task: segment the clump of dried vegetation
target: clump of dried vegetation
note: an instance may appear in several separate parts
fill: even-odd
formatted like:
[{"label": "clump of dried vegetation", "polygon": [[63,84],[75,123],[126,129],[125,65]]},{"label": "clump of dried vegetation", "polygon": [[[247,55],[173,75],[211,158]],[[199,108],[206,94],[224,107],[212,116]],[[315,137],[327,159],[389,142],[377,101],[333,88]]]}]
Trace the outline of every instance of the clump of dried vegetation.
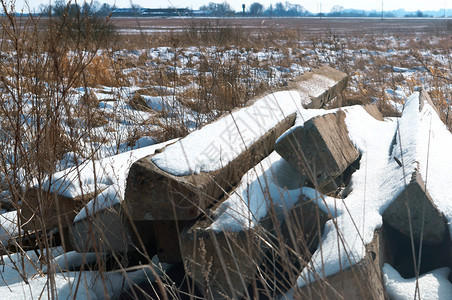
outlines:
[{"label": "clump of dried vegetation", "polygon": [[[357,104],[376,103],[385,116],[397,116],[405,96],[421,85],[426,86],[445,123],[451,129],[450,106],[452,82],[452,43],[449,34],[442,35],[418,36],[414,33],[399,36],[385,35],[345,34],[337,35],[326,30],[322,35],[305,35],[300,31],[293,30],[252,32],[239,27],[190,25],[182,32],[124,34],[114,34],[109,26],[98,26],[110,23],[108,17],[94,24],[87,22],[82,16],[72,17],[66,14],[61,17],[39,18],[31,15],[15,16],[10,3],[2,1],[4,15],[1,20],[0,102],[0,176],[2,209],[20,210],[26,189],[32,186],[40,186],[56,171],[110,154],[119,153],[144,136],[154,136],[160,141],[183,136],[259,95],[278,89],[305,71],[323,64],[328,64],[350,74],[349,88],[330,107],[336,107]],[[289,247],[276,235],[260,277],[256,279],[247,296],[257,295],[272,297],[293,285],[297,278],[294,274],[309,259],[313,246],[304,244]],[[159,294],[164,297],[186,297],[205,296],[190,283],[177,286],[169,276],[162,279]],[[20,232],[11,247],[2,249],[4,253],[21,252],[24,256],[29,234]],[[32,249],[49,249],[55,245],[55,239],[37,234]],[[42,256],[42,265],[50,265],[52,256]],[[289,229],[297,236],[297,224],[292,224]],[[267,288],[271,280],[275,281],[273,290]],[[18,226],[22,225],[22,218],[17,218]],[[52,197],[46,193],[40,197]],[[37,218],[46,218],[44,213]]]}]

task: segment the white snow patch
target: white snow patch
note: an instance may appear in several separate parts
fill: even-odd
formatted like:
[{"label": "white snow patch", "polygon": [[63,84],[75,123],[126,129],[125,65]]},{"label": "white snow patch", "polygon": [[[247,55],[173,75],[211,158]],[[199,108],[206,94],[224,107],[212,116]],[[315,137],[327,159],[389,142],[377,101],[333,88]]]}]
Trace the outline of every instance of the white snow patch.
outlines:
[{"label": "white snow patch", "polygon": [[437,269],[422,275],[418,278],[419,292],[416,294],[416,278],[406,279],[402,278],[398,272],[393,267],[386,263],[383,268],[383,278],[386,290],[391,299],[396,300],[404,300],[421,299],[427,299],[431,300],[440,299],[450,299],[452,295],[452,285],[448,278],[450,271],[450,269],[446,267]]},{"label": "white snow patch", "polygon": [[[83,173],[78,174],[72,170],[70,172],[60,175],[62,179],[60,186],[66,187],[63,191],[64,195],[74,196],[81,195],[82,191],[81,187],[77,182],[87,183],[82,186],[85,194],[94,192],[96,188],[103,191],[87,204],[77,215],[73,221],[76,222],[102,209],[109,208],[123,200],[125,191],[127,176],[131,165],[136,161],[148,155],[153,154],[156,150],[161,148],[178,140],[174,139],[169,141],[134,150],[100,160],[86,165]],[[94,172],[93,164],[97,172]],[[77,180],[72,179],[77,177]]]},{"label": "white snow patch", "polygon": [[[255,227],[262,218],[268,215],[268,207],[275,209],[276,213],[286,214],[299,199],[301,195],[309,199],[314,200],[319,207],[327,213],[331,213],[333,216],[342,211],[341,204],[342,200],[322,195],[314,189],[307,187],[302,187],[302,176],[285,161],[278,153],[274,151],[266,158],[246,173],[242,178],[238,186],[229,196],[212,214],[213,222],[208,228],[217,231],[237,232]],[[336,206],[335,210],[329,211],[332,206]]]},{"label": "white snow patch", "polygon": [[255,227],[261,218],[267,216],[267,207],[271,204],[274,206],[275,210],[288,211],[298,199],[301,194],[301,177],[279,154],[274,151],[266,158],[243,176],[239,185],[229,196],[227,200],[220,205],[213,214],[214,221],[209,228],[216,231],[224,231],[237,232],[249,228]]},{"label": "white snow patch", "polygon": [[[160,275],[171,266],[169,264],[159,263],[157,256],[153,257],[151,266],[143,266],[143,268],[135,271],[127,272],[121,271],[105,272],[101,275],[98,271],[67,272],[59,273],[44,274],[38,271],[41,266],[39,260],[34,251],[27,251],[24,256],[25,267],[22,267],[20,254],[13,254],[9,257],[5,255],[2,258],[5,264],[1,269],[0,294],[2,299],[49,299],[54,297],[60,299],[118,299],[122,292],[133,285],[146,281],[151,282],[155,280],[154,274]],[[51,257],[59,256],[62,252],[61,247],[52,249]],[[80,258],[75,255],[69,255],[74,262]],[[50,275],[54,284],[50,287]],[[30,284],[25,284],[24,277],[28,282]],[[61,260],[58,257],[56,263]]]}]

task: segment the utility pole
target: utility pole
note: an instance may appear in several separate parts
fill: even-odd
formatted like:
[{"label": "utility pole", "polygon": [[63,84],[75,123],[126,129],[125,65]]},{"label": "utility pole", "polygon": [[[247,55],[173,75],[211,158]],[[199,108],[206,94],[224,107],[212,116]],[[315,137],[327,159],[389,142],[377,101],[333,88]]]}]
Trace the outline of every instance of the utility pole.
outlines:
[{"label": "utility pole", "polygon": [[381,9],[381,17],[383,21],[384,18],[384,5],[383,0],[382,0]]},{"label": "utility pole", "polygon": [[322,18],[322,2],[320,2],[319,5],[319,17]]}]

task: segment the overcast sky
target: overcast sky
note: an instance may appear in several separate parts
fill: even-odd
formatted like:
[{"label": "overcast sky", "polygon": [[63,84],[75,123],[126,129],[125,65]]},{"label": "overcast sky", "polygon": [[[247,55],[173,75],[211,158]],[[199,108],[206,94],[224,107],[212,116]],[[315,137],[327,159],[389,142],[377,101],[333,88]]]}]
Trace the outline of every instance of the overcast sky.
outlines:
[{"label": "overcast sky", "polygon": [[[306,9],[314,13],[319,12],[321,2],[321,12],[329,12],[333,6],[338,5],[348,8],[371,10],[381,10],[382,0],[325,0],[321,1],[311,0],[293,0],[289,3],[296,4],[300,4]],[[130,7],[131,3],[139,5],[143,7],[152,8],[185,7],[196,9],[210,2],[219,3],[225,2],[222,0],[134,0],[96,0],[102,3],[116,4],[117,7]],[[390,0],[383,0],[384,10],[393,10],[402,8],[407,11],[426,10],[437,10],[446,8],[448,9],[452,8],[452,1],[448,0]],[[243,3],[247,7],[254,2],[259,2],[267,7],[272,3],[282,2],[285,3],[285,0],[274,1],[262,0],[258,1],[254,0],[228,0],[227,2],[237,11],[241,11]],[[51,2],[43,0],[27,0],[31,8],[38,8],[41,3],[47,5]],[[16,0],[16,10],[20,10],[26,0]],[[77,2],[82,2],[82,0]]]}]

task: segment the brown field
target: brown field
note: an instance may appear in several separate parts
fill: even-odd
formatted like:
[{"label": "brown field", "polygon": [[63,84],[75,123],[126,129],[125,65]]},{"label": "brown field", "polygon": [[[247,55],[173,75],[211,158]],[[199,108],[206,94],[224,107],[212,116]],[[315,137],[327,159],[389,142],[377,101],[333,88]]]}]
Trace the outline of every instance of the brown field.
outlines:
[{"label": "brown field", "polygon": [[184,30],[195,27],[203,28],[207,26],[211,28],[232,27],[238,27],[244,30],[257,33],[267,30],[276,31],[295,30],[307,35],[312,34],[332,33],[335,34],[364,34],[369,35],[392,34],[444,34],[451,31],[452,24],[451,20],[425,18],[401,19],[382,19],[360,18],[325,18],[321,19],[317,18],[151,18],[135,17],[123,18],[112,18],[111,22],[121,31],[134,30],[142,30],[143,32],[176,31]]},{"label": "brown field", "polygon": [[[73,250],[65,235],[70,230],[63,224],[46,223],[56,215],[53,209],[57,193],[51,194],[48,182],[54,182],[55,173],[66,170],[77,173],[75,179],[65,174],[62,178],[75,186],[93,182],[89,194],[80,189],[84,203],[116,183],[120,191],[123,187],[116,175],[121,176],[115,167],[108,182],[104,181],[102,159],[142,147],[152,142],[163,142],[178,137],[182,137],[262,95],[287,88],[299,76],[320,66],[328,65],[349,75],[348,87],[324,108],[328,109],[357,104],[375,104],[385,117],[400,116],[406,98],[420,87],[425,87],[448,129],[452,130],[451,106],[452,92],[452,20],[422,19],[214,18],[114,18],[91,23],[86,20],[62,17],[53,19],[18,17],[11,14],[1,18],[0,109],[0,209],[17,212],[18,218],[9,222],[19,228],[23,225],[33,224],[34,233],[18,231],[6,234],[10,244],[0,249],[9,255],[15,255],[26,265],[30,255],[60,245]],[[250,254],[245,257],[255,263],[263,275],[255,278],[248,298],[274,298],[294,285],[312,253],[305,240],[296,250],[281,242],[283,238],[278,232],[269,244],[272,249],[264,266]],[[97,256],[95,262],[80,265],[80,270],[92,270],[101,298],[109,297],[104,278],[124,274],[124,283],[130,271],[145,265],[157,270],[153,258],[161,252],[152,234],[131,252],[103,254],[104,248],[94,245],[92,250]],[[163,276],[155,275],[157,284],[150,278],[131,291],[122,288],[115,297],[122,299],[151,299],[208,298],[210,291],[197,289],[190,277],[194,269],[180,263]],[[41,268],[55,265],[52,254],[45,254],[36,260],[28,273],[25,267],[7,266],[26,283],[47,275],[50,287],[42,288],[56,292],[54,270],[44,275]],[[30,188],[43,190],[39,195],[41,203],[51,203],[46,209],[43,205],[31,205],[33,221],[22,218],[20,213],[29,200],[26,196]],[[297,226],[287,227],[293,237],[303,237],[304,233]],[[152,232],[160,225],[141,223],[142,230]],[[96,222],[94,227],[102,236],[107,225]],[[79,279],[80,292],[89,291],[92,287]],[[125,215],[121,212],[111,218],[123,225]],[[205,280],[209,284],[210,263],[206,259]],[[127,201],[122,195],[113,195],[117,201]],[[104,210],[116,214],[115,205]],[[114,25],[119,35],[109,28],[108,23]],[[77,202],[71,213],[81,209]]]}]

